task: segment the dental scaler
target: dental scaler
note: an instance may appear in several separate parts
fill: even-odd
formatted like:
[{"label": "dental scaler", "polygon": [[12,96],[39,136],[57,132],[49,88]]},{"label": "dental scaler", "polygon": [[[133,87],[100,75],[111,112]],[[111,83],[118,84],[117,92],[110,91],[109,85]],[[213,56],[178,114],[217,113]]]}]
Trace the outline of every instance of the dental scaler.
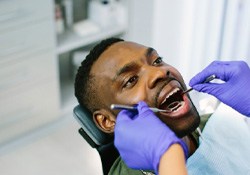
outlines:
[{"label": "dental scaler", "polygon": [[[217,77],[214,75],[212,75],[207,78],[206,79],[203,83],[207,83],[215,79]],[[181,94],[183,94],[187,93],[193,90],[193,88],[190,88],[188,89]]]},{"label": "dental scaler", "polygon": [[[123,105],[117,104],[113,104],[109,107],[112,109],[123,110],[121,109],[133,110],[137,110],[137,107],[135,106]],[[162,109],[154,108],[150,107],[149,109],[150,109],[154,112],[172,112],[167,110]]]}]

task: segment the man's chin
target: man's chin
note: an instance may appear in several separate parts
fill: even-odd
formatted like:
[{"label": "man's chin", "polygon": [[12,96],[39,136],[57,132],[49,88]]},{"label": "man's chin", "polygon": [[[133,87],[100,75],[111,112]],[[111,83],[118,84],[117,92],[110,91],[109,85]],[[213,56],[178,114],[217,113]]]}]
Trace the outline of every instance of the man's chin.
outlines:
[{"label": "man's chin", "polygon": [[180,138],[190,134],[197,129],[198,126],[199,128],[200,121],[200,117],[198,112],[196,108],[192,102],[191,100],[192,105],[192,109],[191,110],[187,115],[187,120],[182,123],[181,123],[176,127],[175,128],[177,129],[173,129],[177,136],[180,137]]},{"label": "man's chin", "polygon": [[200,117],[196,109],[191,100],[190,101],[190,108],[188,112],[182,115],[182,117],[170,118],[163,115],[161,115],[159,116],[164,123],[173,131],[174,131],[177,136],[181,138],[191,133],[196,130],[200,123]]},{"label": "man's chin", "polygon": [[191,124],[189,123],[185,124],[187,125],[181,126],[178,128],[173,128],[173,130],[179,138],[181,138],[190,134],[196,130],[199,125],[200,121],[200,120],[199,116],[197,119],[196,117],[196,121],[195,119]]}]

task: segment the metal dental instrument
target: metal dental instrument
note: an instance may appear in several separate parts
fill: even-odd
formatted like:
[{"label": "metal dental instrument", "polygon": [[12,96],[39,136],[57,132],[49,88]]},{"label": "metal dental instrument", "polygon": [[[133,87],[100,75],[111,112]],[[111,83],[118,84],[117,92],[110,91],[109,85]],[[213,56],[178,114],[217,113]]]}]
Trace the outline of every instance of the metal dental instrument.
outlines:
[{"label": "metal dental instrument", "polygon": [[[137,110],[137,107],[135,106],[123,105],[117,104],[113,104],[109,107],[112,109],[116,109],[120,110],[124,109],[133,110]],[[150,109],[154,112],[170,112],[172,111],[166,110],[155,108],[150,107],[149,109]]]},{"label": "metal dental instrument", "polygon": [[[212,75],[207,78],[206,79],[203,83],[207,83],[215,79],[217,77],[214,75]],[[190,88],[185,91],[181,93],[184,94],[189,92],[194,89],[192,88]]]},{"label": "metal dental instrument", "polygon": [[196,130],[200,136],[201,140],[204,140],[202,134],[202,133],[199,127],[196,129]]}]

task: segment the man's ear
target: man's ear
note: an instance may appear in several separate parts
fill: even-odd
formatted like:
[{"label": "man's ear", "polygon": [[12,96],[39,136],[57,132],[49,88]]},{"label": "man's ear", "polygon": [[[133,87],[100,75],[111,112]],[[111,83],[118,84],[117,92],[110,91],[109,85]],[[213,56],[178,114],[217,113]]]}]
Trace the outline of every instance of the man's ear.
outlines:
[{"label": "man's ear", "polygon": [[96,124],[100,130],[101,129],[103,132],[108,133],[112,133],[114,132],[115,122],[115,118],[114,114],[111,113],[111,112],[104,109],[102,109],[95,111],[93,114],[93,119]]}]

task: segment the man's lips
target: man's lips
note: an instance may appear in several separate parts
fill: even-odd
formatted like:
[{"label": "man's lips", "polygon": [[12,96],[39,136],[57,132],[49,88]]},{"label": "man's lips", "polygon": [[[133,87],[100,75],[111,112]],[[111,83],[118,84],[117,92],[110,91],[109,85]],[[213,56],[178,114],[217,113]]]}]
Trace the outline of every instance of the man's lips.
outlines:
[{"label": "man's lips", "polygon": [[183,89],[180,83],[176,80],[171,80],[161,91],[158,97],[158,108],[167,110],[169,112],[161,112],[164,116],[174,118],[179,118],[186,114],[190,109],[191,107],[190,101],[188,97],[184,94],[182,94],[183,90]]},{"label": "man's lips", "polygon": [[162,116],[174,119],[178,119],[183,117],[189,112],[191,108],[191,104],[190,101],[186,95],[185,93],[183,96],[183,101],[178,104],[178,105],[180,105],[175,108],[177,109],[171,112],[160,112],[160,113]]},{"label": "man's lips", "polygon": [[164,101],[167,101],[165,100],[179,89],[181,89],[183,92],[183,90],[180,84],[177,80],[172,80],[162,88],[160,93],[159,94],[157,102],[158,100],[158,109],[163,102],[164,104]]}]

